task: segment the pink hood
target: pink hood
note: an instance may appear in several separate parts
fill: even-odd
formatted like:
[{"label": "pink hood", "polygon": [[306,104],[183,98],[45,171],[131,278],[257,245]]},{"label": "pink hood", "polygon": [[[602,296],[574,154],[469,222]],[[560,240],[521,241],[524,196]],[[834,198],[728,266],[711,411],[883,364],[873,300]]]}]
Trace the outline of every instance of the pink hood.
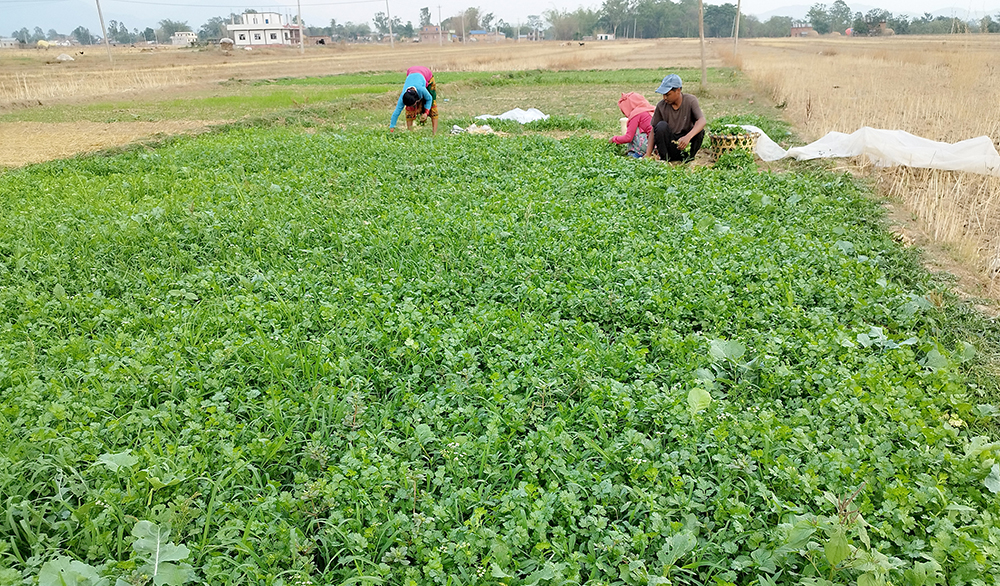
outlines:
[{"label": "pink hood", "polygon": [[617,103],[622,113],[630,119],[634,116],[644,112],[653,113],[654,107],[646,98],[639,94],[634,92],[622,93],[621,97]]}]

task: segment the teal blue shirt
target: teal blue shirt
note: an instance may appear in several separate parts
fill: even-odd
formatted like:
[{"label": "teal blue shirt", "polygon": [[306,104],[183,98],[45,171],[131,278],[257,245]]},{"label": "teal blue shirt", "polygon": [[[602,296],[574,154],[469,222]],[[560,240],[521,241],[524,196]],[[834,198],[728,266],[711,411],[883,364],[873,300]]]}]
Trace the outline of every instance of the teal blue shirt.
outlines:
[{"label": "teal blue shirt", "polygon": [[433,99],[430,93],[426,88],[427,81],[422,73],[415,72],[410,74],[405,78],[403,91],[398,98],[396,108],[392,115],[390,123],[390,128],[395,128],[398,118],[404,107],[403,98],[403,94],[409,87],[414,87],[423,100],[425,110],[430,110],[433,104]]}]

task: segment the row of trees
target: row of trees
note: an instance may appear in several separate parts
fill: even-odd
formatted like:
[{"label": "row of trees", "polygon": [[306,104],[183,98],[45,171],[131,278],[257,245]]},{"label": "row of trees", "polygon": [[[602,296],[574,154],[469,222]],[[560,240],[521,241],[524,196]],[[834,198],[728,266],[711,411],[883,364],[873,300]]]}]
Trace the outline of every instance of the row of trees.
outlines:
[{"label": "row of trees", "polygon": [[[967,21],[954,17],[939,16],[935,17],[928,13],[914,19],[904,15],[895,15],[883,9],[875,8],[865,13],[853,12],[844,0],[836,0],[832,5],[814,4],[807,14],[807,19],[814,30],[821,34],[832,32],[842,32],[851,27],[853,35],[874,35],[883,34],[887,28],[895,34],[942,34],[975,32],[990,33],[1000,33],[1000,14],[994,19],[988,15],[978,20]],[[881,27],[883,22],[886,28]]]},{"label": "row of trees", "polygon": [[[562,40],[579,40],[596,32],[609,32],[623,38],[693,37],[698,35],[698,0],[607,0],[600,9],[594,10],[581,7],[573,11],[548,10],[539,15],[529,15],[524,21],[509,23],[475,6],[442,20],[441,25],[444,30],[452,30],[462,35],[474,30],[488,30],[502,33],[508,38],[517,38],[521,35]],[[355,40],[376,33],[383,35],[390,33],[386,13],[378,12],[374,19],[374,30],[368,29],[367,24],[355,25],[349,22],[343,25],[333,20],[328,28],[308,27],[308,34],[324,34],[336,39]],[[704,5],[705,33],[710,37],[728,37],[732,35],[736,12],[735,4],[728,3],[720,5]],[[740,27],[741,37],[777,37],[789,35],[792,23],[791,17],[774,17],[763,23],[754,16],[742,15]],[[409,21],[404,25],[399,18],[393,18],[392,32],[404,38],[413,36],[420,27],[434,24],[428,6],[420,9],[419,24],[415,28]]]},{"label": "row of trees", "polygon": [[[466,34],[473,30],[499,31],[511,39],[526,34],[536,38],[578,40],[597,32],[611,33],[621,38],[698,37],[698,0],[605,0],[600,9],[579,8],[573,11],[553,9],[526,18],[524,22],[508,23],[473,6],[442,21],[442,28]],[[1000,33],[1000,15],[970,21],[927,14],[915,19],[876,8],[864,14],[852,11],[844,0],[837,0],[831,5],[817,3],[810,8],[806,18],[817,33],[842,32],[851,27],[855,35],[882,34],[887,27],[897,34],[939,34],[976,32]],[[331,21],[327,27],[306,26],[306,35],[329,36],[335,40],[358,41],[380,38],[390,32],[405,39],[416,36],[418,28],[432,24],[430,8],[420,8],[418,27],[395,16],[390,20],[385,12],[376,13],[371,24]],[[130,29],[122,22],[110,20],[107,29],[108,38],[112,43],[127,44],[149,41],[165,42],[176,32],[193,30],[186,22],[160,20],[157,28]],[[733,36],[736,13],[736,4],[727,3],[719,5],[704,4],[704,23],[706,37],[729,37]],[[739,30],[741,37],[781,37],[790,35],[792,18],[777,16],[763,22],[753,15],[741,15]],[[47,33],[37,26],[32,32],[24,28],[11,34],[23,43],[32,44],[40,40],[56,41],[72,38],[83,44],[99,43],[102,39],[84,27],[78,27],[67,36],[50,29]],[[204,41],[226,37],[226,24],[241,17],[235,13],[211,18],[198,29],[198,37]]]},{"label": "row of trees", "polygon": [[[611,33],[620,38],[696,37],[699,33],[697,0],[607,0],[597,11],[580,8],[574,11],[550,10],[542,13],[547,24],[546,37],[565,40],[579,39],[596,31]],[[737,9],[733,2],[719,5],[704,4],[704,24],[706,37],[729,37],[733,35]],[[792,23],[791,17],[774,17],[764,22],[754,16],[743,14],[740,20],[740,37],[780,37],[789,35]]]},{"label": "row of trees", "polygon": [[[574,39],[599,31],[613,33],[618,37],[641,38],[672,37],[693,37],[698,35],[698,0],[606,0],[598,10],[579,9],[572,11],[551,10],[543,13],[547,25],[547,38]],[[836,0],[832,5],[814,4],[806,17],[820,35],[834,31],[842,33],[850,27],[858,35],[881,34],[887,27],[898,34],[938,34],[974,32],[991,33],[1000,32],[1000,14],[972,21],[951,17],[934,17],[929,14],[915,18],[899,15],[895,16],[883,9],[873,9],[866,13],[853,12],[844,0]],[[704,4],[704,23],[706,37],[729,37],[733,35],[737,8],[732,2],[719,5]],[[792,24],[791,17],[773,17],[763,22],[753,15],[741,15],[739,31],[741,37],[780,37],[789,35]]]},{"label": "row of trees", "polygon": [[[165,42],[176,32],[183,31],[192,31],[186,22],[167,20],[159,21],[157,30],[147,26],[142,32],[137,28],[130,29],[122,22],[111,20],[107,24],[107,34],[109,42],[119,44],[132,44],[138,42],[154,41]],[[12,32],[11,36],[25,44],[36,44],[39,40],[56,41],[75,40],[81,44],[86,45],[103,42],[103,38],[99,35],[91,33],[88,28],[80,26],[67,35],[58,33],[55,29],[51,29],[46,33],[39,27],[35,27],[34,31],[24,28]]]},{"label": "row of trees", "polygon": [[[607,0],[599,10],[580,8],[573,11],[549,10],[540,15],[530,15],[523,22],[509,23],[477,7],[468,8],[443,20],[442,27],[464,35],[473,30],[488,30],[502,33],[508,38],[517,38],[521,35],[562,40],[581,39],[598,31],[613,33],[617,36],[630,38],[691,37],[698,35],[698,0]],[[335,40],[358,41],[381,37],[391,31],[401,38],[411,38],[417,35],[418,28],[433,24],[429,6],[420,9],[418,26],[394,16],[391,22],[385,12],[376,13],[371,26],[367,23],[337,22],[334,18],[327,27],[306,26],[306,35],[329,36]],[[192,31],[186,22],[160,20],[158,28],[130,29],[123,23],[111,20],[108,27],[108,37],[111,42],[125,44],[147,41],[165,42],[175,31]],[[734,3],[718,5],[705,5],[705,30],[708,37],[731,37],[736,11]],[[740,26],[741,37],[767,37],[788,36],[791,26],[791,17],[776,17],[761,23],[756,17],[743,15]],[[225,25],[240,15],[212,17],[197,30],[201,40],[217,39],[227,35]],[[37,27],[33,33],[24,28],[12,35],[28,45],[40,39],[54,40],[65,37],[52,30],[47,34]],[[79,26],[70,36],[84,44],[100,42],[100,37]]]}]

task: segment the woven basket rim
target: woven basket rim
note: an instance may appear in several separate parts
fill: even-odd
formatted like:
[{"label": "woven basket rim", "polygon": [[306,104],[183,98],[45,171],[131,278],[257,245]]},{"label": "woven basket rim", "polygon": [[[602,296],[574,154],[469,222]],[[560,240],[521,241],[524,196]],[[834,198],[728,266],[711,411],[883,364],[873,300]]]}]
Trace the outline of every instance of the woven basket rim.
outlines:
[{"label": "woven basket rim", "polygon": [[762,134],[758,132],[745,132],[747,133],[735,134],[713,133],[709,133],[709,138],[722,138],[735,139],[744,137],[749,138],[759,138]]},{"label": "woven basket rim", "polygon": [[710,149],[717,153],[727,152],[734,150],[745,150],[753,152],[760,134],[757,132],[750,132],[745,134],[738,134],[734,135],[728,134],[709,134]]}]

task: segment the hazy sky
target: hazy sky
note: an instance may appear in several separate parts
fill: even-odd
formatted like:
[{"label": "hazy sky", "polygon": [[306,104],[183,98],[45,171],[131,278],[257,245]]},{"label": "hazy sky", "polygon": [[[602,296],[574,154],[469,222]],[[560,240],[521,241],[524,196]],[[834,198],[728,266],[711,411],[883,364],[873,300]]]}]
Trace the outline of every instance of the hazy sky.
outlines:
[{"label": "hazy sky", "polygon": [[[296,13],[296,0],[249,0],[244,3],[232,0],[99,0],[106,24],[111,19],[124,23],[129,29],[155,27],[160,20],[167,19],[187,22],[195,31],[212,16],[228,16],[231,12],[241,13],[246,8],[290,14]],[[100,27],[95,0],[0,0],[0,35],[5,36],[22,27],[52,29],[64,34],[79,26],[87,27],[92,33],[100,34]],[[547,10],[574,10],[580,7],[596,9],[602,4],[602,0],[506,0],[502,2],[470,0],[388,0],[389,11],[395,17],[418,24],[420,7],[430,7],[434,23],[438,21],[438,6],[442,17],[447,18],[470,6],[478,6],[483,14],[491,12],[508,23],[524,22],[530,14],[540,15]],[[956,16],[1000,13],[1000,0],[864,0],[863,4],[846,0],[853,10],[865,11],[874,5],[894,13],[919,14],[944,10]],[[386,0],[300,0],[303,19],[307,25],[327,26],[332,18],[340,22],[371,22],[373,14],[386,11]],[[783,7],[804,12],[803,8],[819,2],[830,5],[835,0],[742,0],[742,10],[748,14],[765,14]],[[722,4],[727,0],[706,0],[706,4]]]}]

